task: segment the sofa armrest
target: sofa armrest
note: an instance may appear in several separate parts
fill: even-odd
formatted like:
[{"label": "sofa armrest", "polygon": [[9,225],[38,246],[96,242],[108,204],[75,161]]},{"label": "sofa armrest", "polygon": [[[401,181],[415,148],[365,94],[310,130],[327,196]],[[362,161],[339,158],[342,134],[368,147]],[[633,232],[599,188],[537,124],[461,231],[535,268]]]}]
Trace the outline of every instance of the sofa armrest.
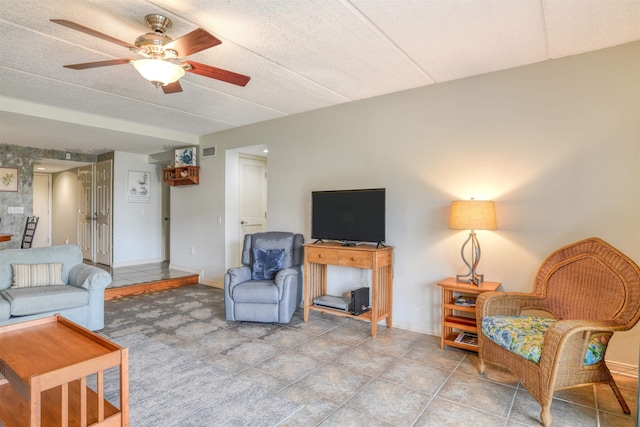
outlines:
[{"label": "sofa armrest", "polygon": [[69,273],[69,285],[80,287],[90,290],[103,290],[111,283],[112,279],[111,275],[106,271],[94,266],[83,264],[78,264],[72,268]]}]

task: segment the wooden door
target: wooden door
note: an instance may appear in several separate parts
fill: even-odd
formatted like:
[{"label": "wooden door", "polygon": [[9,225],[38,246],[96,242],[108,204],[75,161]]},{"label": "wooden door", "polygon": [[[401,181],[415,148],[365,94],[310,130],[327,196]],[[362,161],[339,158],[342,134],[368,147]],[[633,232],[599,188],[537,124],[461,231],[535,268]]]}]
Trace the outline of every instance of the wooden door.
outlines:
[{"label": "wooden door", "polygon": [[78,243],[82,250],[83,258],[94,262],[94,252],[93,213],[93,165],[90,165],[78,168]]},{"label": "wooden door", "polygon": [[95,211],[94,215],[95,221],[95,261],[102,264],[111,265],[112,261],[112,160],[106,160],[96,164],[95,173]]}]

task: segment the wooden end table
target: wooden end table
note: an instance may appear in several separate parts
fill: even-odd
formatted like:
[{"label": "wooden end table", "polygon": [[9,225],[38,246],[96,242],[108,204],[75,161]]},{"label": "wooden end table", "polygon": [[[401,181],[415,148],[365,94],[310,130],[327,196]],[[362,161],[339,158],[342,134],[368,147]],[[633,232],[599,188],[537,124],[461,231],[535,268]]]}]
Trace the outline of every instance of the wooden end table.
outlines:
[{"label": "wooden end table", "polygon": [[478,348],[477,344],[456,341],[460,333],[465,332],[469,332],[477,335],[479,333],[476,323],[476,306],[466,306],[456,305],[454,302],[457,296],[468,296],[475,297],[483,292],[492,291],[496,291],[500,287],[501,283],[497,282],[482,282],[481,287],[471,283],[457,282],[455,278],[448,278],[438,283],[442,290],[442,326],[440,347],[442,348],[446,345],[461,348],[472,351],[478,352]]},{"label": "wooden end table", "polygon": [[[128,405],[128,350],[60,316],[56,315],[40,319],[0,327],[0,372],[7,378],[0,381],[0,420],[8,426],[125,426],[129,426]],[[104,399],[104,370],[117,366],[120,370],[120,410]],[[97,375],[97,392],[87,387],[87,376]]]}]

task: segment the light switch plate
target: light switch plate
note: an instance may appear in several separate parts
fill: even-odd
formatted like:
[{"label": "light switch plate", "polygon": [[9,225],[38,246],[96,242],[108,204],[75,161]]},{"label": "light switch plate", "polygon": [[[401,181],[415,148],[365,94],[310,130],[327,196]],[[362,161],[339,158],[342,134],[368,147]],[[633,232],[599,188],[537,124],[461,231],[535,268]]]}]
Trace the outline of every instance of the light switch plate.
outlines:
[{"label": "light switch plate", "polygon": [[8,209],[8,213],[11,214],[23,214],[24,212],[24,207],[9,207]]}]

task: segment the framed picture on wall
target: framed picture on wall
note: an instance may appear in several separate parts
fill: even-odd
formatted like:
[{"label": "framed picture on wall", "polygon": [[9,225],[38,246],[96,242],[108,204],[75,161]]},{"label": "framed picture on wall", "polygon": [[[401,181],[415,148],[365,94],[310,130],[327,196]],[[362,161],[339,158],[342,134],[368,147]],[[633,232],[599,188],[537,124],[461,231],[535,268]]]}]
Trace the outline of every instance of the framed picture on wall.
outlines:
[{"label": "framed picture on wall", "polygon": [[196,166],[196,147],[189,147],[185,148],[175,149],[175,167],[190,166]]},{"label": "framed picture on wall", "polygon": [[150,172],[132,171],[128,171],[127,190],[127,202],[138,203],[150,203]]},{"label": "framed picture on wall", "polygon": [[18,168],[12,168],[0,167],[0,192],[18,192],[18,175],[19,171]]}]

